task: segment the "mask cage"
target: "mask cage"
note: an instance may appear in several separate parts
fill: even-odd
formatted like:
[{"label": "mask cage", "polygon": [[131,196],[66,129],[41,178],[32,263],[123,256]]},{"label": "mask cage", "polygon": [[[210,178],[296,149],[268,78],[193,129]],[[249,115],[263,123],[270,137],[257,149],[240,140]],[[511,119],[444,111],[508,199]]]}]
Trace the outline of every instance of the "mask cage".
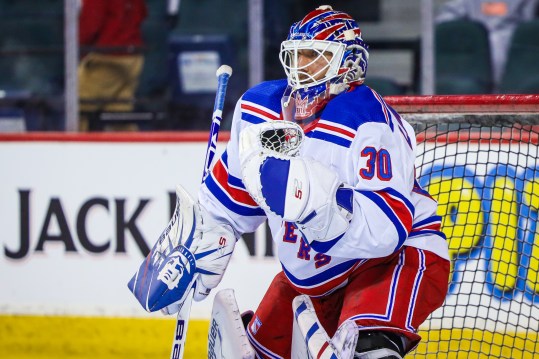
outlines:
[{"label": "mask cage", "polygon": [[[286,40],[281,43],[280,60],[287,76],[289,85],[296,89],[302,88],[306,88],[319,85],[339,75],[339,72],[346,47],[346,45],[338,42],[317,40]],[[314,51],[314,56],[310,57],[311,61],[301,65],[299,63],[299,52],[302,50]],[[308,74],[307,70],[316,63],[324,65],[315,73]],[[327,53],[332,54],[331,58]]]}]

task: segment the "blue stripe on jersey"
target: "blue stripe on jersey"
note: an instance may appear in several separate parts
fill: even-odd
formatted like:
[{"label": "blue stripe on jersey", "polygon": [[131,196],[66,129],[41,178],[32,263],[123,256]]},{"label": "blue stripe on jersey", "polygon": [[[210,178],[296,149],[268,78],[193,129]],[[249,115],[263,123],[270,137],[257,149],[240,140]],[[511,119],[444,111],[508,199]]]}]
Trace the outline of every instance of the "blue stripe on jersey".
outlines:
[{"label": "blue stripe on jersey", "polygon": [[351,141],[344,138],[319,131],[316,131],[316,129],[306,134],[306,136],[310,138],[314,138],[318,139],[338,145],[347,148],[349,148],[352,142]]},{"label": "blue stripe on jersey", "polygon": [[265,120],[257,116],[251,115],[253,114],[246,113],[242,111],[242,114],[241,119],[252,124],[258,124],[266,122]]},{"label": "blue stripe on jersey", "polygon": [[228,168],[228,152],[226,149],[221,156],[221,158],[223,161],[226,167],[227,166]]},{"label": "blue stripe on jersey", "polygon": [[241,179],[233,176],[229,173],[228,180],[228,182],[231,186],[242,189],[246,191],[246,189]]},{"label": "blue stripe on jersey", "polygon": [[[227,170],[228,176],[227,182],[232,186],[246,191],[247,191],[245,186],[243,183],[242,179],[232,176]],[[221,156],[221,160],[222,160],[226,168],[228,169],[228,152],[226,149]]]},{"label": "blue stripe on jersey", "polygon": [[390,106],[388,106],[389,109],[396,119],[397,120],[399,129],[402,134],[406,140],[411,150],[412,148],[413,150],[412,142],[409,135],[405,129],[405,128],[402,121],[402,117]]},{"label": "blue stripe on jersey", "polygon": [[412,232],[411,232],[408,237],[410,238],[427,235],[433,234],[431,235],[436,235],[444,239],[445,240],[447,240],[445,233],[435,230],[420,230]]},{"label": "blue stripe on jersey", "polygon": [[226,149],[221,156],[221,158],[223,161],[226,167],[227,166],[228,168],[228,152]]},{"label": "blue stripe on jersey", "polygon": [[[345,233],[344,233],[331,240],[321,242],[319,241],[313,240],[310,244],[311,248],[317,252],[320,253],[326,253],[343,237]],[[304,239],[306,237],[303,232],[301,232]]]},{"label": "blue stripe on jersey", "polygon": [[414,223],[412,228],[415,228],[420,227],[424,225],[436,222],[441,222],[442,218],[443,217],[439,216],[435,215],[436,216],[432,216],[425,219],[416,223]]},{"label": "blue stripe on jersey", "polygon": [[431,195],[427,191],[422,188],[416,179],[414,182],[413,192],[423,195],[434,200]]},{"label": "blue stripe on jersey", "polygon": [[277,113],[281,113],[281,100],[287,85],[286,79],[280,79],[282,80],[266,81],[261,83],[251,88],[242,95],[242,100],[252,102],[269,109]]},{"label": "blue stripe on jersey", "polygon": [[222,204],[229,210],[237,214],[245,216],[264,216],[265,212],[259,207],[255,208],[244,206],[233,201],[229,197],[214,180],[213,176],[209,175],[211,176],[206,177],[205,184],[208,189],[218,200]]},{"label": "blue stripe on jersey", "polygon": [[336,123],[352,129],[357,130],[362,124],[369,123],[387,123],[385,114],[381,105],[369,87],[365,85],[360,85],[351,91],[340,94],[330,101],[322,113],[321,118],[325,121]]},{"label": "blue stripe on jersey", "polygon": [[289,272],[281,261],[281,265],[284,272],[290,281],[295,285],[301,287],[312,287],[317,286],[326,282],[334,278],[347,271],[361,260],[354,259],[339,264],[323,272],[308,278],[304,279],[300,279],[292,275],[290,271]]},{"label": "blue stripe on jersey", "polygon": [[369,199],[377,205],[388,218],[392,222],[396,229],[398,234],[398,243],[394,250],[397,251],[402,245],[406,239],[408,235],[407,231],[397,216],[394,212],[383,199],[372,191],[365,191],[357,190],[355,191],[363,195]]},{"label": "blue stripe on jersey", "polygon": [[382,190],[383,191],[393,196],[399,198],[408,208],[412,214],[412,217],[415,213],[415,208],[413,204],[403,195],[399,192],[392,188],[388,187],[387,187]]},{"label": "blue stripe on jersey", "polygon": [[394,132],[394,127],[393,122],[390,115],[390,111],[387,105],[383,99],[377,92],[372,89],[371,90],[371,91],[376,99],[379,103],[381,107],[386,122],[389,126],[392,132],[393,130]]}]

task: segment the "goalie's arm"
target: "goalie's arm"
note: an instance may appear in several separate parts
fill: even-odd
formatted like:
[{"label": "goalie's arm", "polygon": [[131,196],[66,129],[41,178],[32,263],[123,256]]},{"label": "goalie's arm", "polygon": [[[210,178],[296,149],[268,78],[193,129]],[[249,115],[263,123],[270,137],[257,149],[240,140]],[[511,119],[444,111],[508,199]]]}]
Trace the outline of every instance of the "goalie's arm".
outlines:
[{"label": "goalie's arm", "polygon": [[240,142],[240,153],[244,183],[261,207],[277,215],[287,222],[294,222],[315,251],[346,258],[368,258],[383,257],[396,251],[406,239],[411,226],[414,208],[406,196],[393,189],[387,188],[376,191],[371,190],[363,191],[344,185],[335,172],[323,164],[308,158],[287,156],[264,148],[258,144],[259,133],[267,124],[252,126],[243,132]]},{"label": "goalie's arm", "polygon": [[230,133],[230,139],[227,144],[225,150],[213,166],[209,174],[204,181],[198,194],[198,200],[215,220],[229,225],[234,231],[237,237],[244,233],[249,233],[254,232],[265,219],[265,213],[253,199],[242,181],[241,168],[239,161],[238,150],[238,144],[239,134],[246,125],[241,119],[241,99],[236,106],[233,117],[232,125]]}]

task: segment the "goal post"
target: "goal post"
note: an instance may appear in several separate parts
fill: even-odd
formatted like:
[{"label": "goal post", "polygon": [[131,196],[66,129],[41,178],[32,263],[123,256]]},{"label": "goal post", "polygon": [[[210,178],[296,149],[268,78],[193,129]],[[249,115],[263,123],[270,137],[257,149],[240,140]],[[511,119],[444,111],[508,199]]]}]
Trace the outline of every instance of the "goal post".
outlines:
[{"label": "goal post", "polygon": [[451,268],[449,292],[443,306],[431,315],[420,329],[423,341],[409,357],[416,358],[534,358],[539,352],[539,228],[538,224],[539,202],[539,95],[477,95],[473,96],[432,96],[386,97],[386,102],[397,110],[415,128],[417,140],[417,154],[416,165],[419,182],[439,203],[438,213],[442,218],[442,230],[446,234],[450,250]]}]

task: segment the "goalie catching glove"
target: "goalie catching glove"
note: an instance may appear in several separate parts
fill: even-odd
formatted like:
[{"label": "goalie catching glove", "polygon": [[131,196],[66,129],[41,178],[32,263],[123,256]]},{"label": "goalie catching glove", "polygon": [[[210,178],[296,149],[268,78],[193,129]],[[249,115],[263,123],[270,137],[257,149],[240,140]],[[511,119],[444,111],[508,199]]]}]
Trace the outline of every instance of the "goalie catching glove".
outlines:
[{"label": "goalie catching glove", "polygon": [[212,221],[210,217],[189,195],[182,187],[178,186],[176,190],[177,199],[174,213],[169,223],[137,272],[129,282],[128,286],[144,308],[150,312],[161,310],[166,314],[171,314],[177,312],[183,303],[191,288],[195,285],[194,300],[203,300],[209,293],[210,289],[215,288],[221,280],[235,246],[236,238],[232,230],[229,226]]},{"label": "goalie catching glove", "polygon": [[239,152],[243,183],[253,198],[263,210],[277,215],[286,221],[295,223],[306,241],[318,252],[327,252],[344,234],[348,228],[353,212],[353,188],[345,187],[339,180],[336,173],[322,164],[311,159],[297,156],[303,139],[303,132],[297,124],[285,121],[276,121],[248,126],[240,134]]}]

